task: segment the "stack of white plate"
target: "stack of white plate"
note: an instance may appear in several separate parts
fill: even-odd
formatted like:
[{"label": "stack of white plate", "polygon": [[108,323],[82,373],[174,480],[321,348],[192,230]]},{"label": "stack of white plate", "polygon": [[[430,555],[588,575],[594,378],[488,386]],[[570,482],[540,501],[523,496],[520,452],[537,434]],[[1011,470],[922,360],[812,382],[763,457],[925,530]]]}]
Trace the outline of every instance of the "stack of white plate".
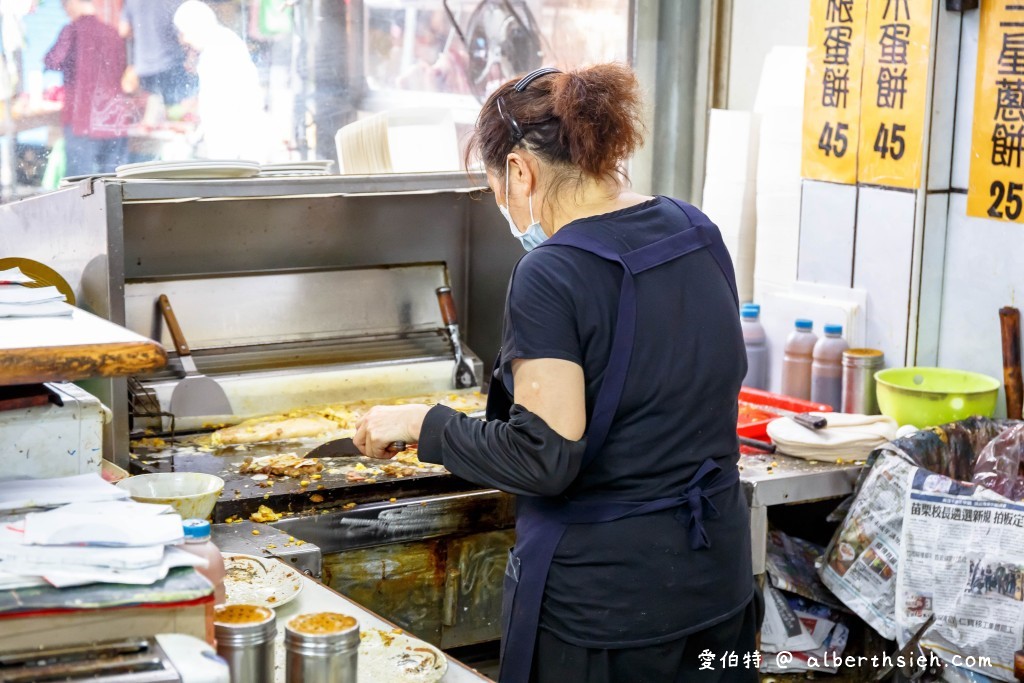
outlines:
[{"label": "stack of white plate", "polygon": [[196,160],[192,161],[155,161],[124,165],[116,168],[117,177],[135,179],[217,179],[254,177],[260,173],[261,168],[258,162],[234,160]]},{"label": "stack of white plate", "polygon": [[293,176],[326,175],[330,174],[333,164],[332,160],[311,160],[266,164],[262,164],[260,177],[286,177]]}]

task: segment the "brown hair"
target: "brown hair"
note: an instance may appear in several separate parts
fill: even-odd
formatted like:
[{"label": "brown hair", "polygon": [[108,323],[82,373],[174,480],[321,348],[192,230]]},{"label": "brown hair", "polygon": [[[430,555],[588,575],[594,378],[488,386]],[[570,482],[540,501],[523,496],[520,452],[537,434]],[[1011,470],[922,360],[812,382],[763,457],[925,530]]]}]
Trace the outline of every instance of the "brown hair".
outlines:
[{"label": "brown hair", "polygon": [[[563,167],[552,180],[557,183],[573,179],[581,182],[585,177],[625,179],[623,163],[643,142],[642,102],[636,77],[630,67],[612,63],[592,66],[569,72],[542,76],[533,81],[521,92],[514,91],[515,80],[505,83],[492,93],[481,109],[467,152],[467,162],[474,155],[479,156],[486,168],[500,177],[504,177],[506,156],[521,145],[550,165]],[[500,97],[506,113],[516,121],[523,137],[518,139],[509,123],[502,116],[497,103]]]}]

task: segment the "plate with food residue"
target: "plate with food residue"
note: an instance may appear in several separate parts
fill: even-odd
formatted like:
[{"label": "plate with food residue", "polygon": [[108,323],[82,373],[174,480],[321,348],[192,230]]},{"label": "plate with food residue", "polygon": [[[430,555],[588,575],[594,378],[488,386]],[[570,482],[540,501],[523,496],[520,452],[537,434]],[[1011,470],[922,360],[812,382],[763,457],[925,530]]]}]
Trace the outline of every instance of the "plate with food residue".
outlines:
[{"label": "plate with food residue", "polygon": [[447,669],[447,660],[440,650],[422,641],[406,635],[400,630],[384,630],[370,628],[361,630],[358,665],[358,683],[373,683],[384,681],[391,683],[435,683],[443,677]]},{"label": "plate with food residue", "polygon": [[226,573],[225,582],[227,604],[248,604],[275,608],[294,599],[302,589],[302,576],[296,570],[276,559],[242,554],[224,553]]}]

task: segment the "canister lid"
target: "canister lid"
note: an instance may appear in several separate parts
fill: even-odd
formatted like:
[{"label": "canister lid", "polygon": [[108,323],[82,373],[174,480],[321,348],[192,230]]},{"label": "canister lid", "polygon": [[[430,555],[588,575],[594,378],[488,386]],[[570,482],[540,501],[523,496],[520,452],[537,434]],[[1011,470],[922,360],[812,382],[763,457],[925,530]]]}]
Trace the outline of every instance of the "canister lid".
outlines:
[{"label": "canister lid", "polygon": [[216,606],[214,613],[214,621],[216,625],[245,626],[261,624],[274,619],[275,613],[270,609],[261,605],[232,604]]},{"label": "canister lid", "polygon": [[882,351],[876,349],[860,348],[855,349],[848,349],[843,351],[843,364],[852,367],[881,367],[884,363],[884,355]]},{"label": "canister lid", "polygon": [[360,632],[357,620],[350,616],[329,612],[298,615],[288,621],[285,627],[285,645],[289,651],[315,656],[321,656],[329,654],[342,654],[350,651],[354,653],[360,643]]},{"label": "canister lid", "polygon": [[315,613],[299,615],[291,619],[286,625],[287,629],[303,635],[315,636],[336,634],[348,631],[358,626],[358,622],[351,616],[330,612]]}]

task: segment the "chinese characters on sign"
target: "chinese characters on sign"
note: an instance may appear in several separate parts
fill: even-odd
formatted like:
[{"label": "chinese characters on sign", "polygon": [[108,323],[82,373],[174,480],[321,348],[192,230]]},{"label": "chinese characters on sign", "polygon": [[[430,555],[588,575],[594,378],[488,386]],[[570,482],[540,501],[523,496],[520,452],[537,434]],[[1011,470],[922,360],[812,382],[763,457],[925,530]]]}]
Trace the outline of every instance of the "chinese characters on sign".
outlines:
[{"label": "chinese characters on sign", "polygon": [[905,188],[917,188],[921,183],[922,162],[933,5],[932,0],[869,0],[865,33],[864,86],[861,101],[861,130],[857,178],[860,183]]},{"label": "chinese characters on sign", "polygon": [[1024,223],[1024,90],[1024,0],[981,0],[981,10],[970,172],[966,212],[972,216]]},{"label": "chinese characters on sign", "polygon": [[858,141],[865,19],[868,0],[812,0],[803,124],[802,177],[851,184],[856,183],[856,156]]}]

